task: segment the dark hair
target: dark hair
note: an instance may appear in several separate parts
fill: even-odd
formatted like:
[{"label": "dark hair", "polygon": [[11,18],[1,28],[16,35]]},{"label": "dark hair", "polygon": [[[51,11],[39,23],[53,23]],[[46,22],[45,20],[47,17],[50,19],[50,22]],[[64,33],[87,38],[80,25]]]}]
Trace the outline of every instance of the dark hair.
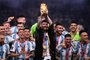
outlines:
[{"label": "dark hair", "polygon": [[31,30],[27,27],[25,27],[24,30],[26,29]]},{"label": "dark hair", "polygon": [[70,26],[73,22],[74,23],[78,25],[77,21],[71,21]]},{"label": "dark hair", "polygon": [[55,21],[56,26],[59,25],[63,26],[63,24],[57,21],[56,23]]},{"label": "dark hair", "polygon": [[42,20],[44,21],[41,21],[41,23],[44,22],[50,23],[46,20]]},{"label": "dark hair", "polygon": [[19,24],[23,24],[21,23],[17,23],[17,25]]},{"label": "dark hair", "polygon": [[88,33],[87,32],[86,30],[82,30],[79,32],[79,36],[80,35],[84,32]]},{"label": "dark hair", "polygon": [[23,15],[18,15],[17,18],[22,17],[26,17]]},{"label": "dark hair", "polygon": [[16,24],[24,24],[20,22],[19,22]]},{"label": "dark hair", "polygon": [[65,37],[66,38],[67,37],[71,37],[71,35],[70,34],[66,34]]},{"label": "dark hair", "polygon": [[25,30],[23,29],[19,29],[18,32],[21,30]]},{"label": "dark hair", "polygon": [[7,23],[11,24],[8,22],[4,22],[3,25]]}]

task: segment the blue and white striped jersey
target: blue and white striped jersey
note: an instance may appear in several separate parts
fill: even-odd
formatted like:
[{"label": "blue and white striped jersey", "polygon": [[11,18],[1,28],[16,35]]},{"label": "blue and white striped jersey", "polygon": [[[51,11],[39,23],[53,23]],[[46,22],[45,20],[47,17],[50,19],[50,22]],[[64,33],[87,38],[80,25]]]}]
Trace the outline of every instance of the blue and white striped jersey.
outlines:
[{"label": "blue and white striped jersey", "polygon": [[64,32],[63,30],[62,34],[65,36],[67,34],[69,34],[69,32],[65,30]]},{"label": "blue and white striped jersey", "polygon": [[6,36],[5,37],[4,43],[5,42],[7,44],[8,44],[15,41],[16,40],[12,38],[12,37],[8,35]]},{"label": "blue and white striped jersey", "polygon": [[14,27],[11,27],[10,31],[11,29],[11,37],[14,39],[19,39],[18,33],[17,35],[18,30],[17,26],[12,26]]},{"label": "blue and white striped jersey", "polygon": [[13,33],[12,35],[11,33],[11,37],[16,40],[20,39],[19,38],[18,34],[17,33]]},{"label": "blue and white striped jersey", "polygon": [[65,37],[63,36],[65,35],[61,35],[57,37],[56,35],[56,49],[59,50],[57,48],[61,45],[62,45],[63,42]]},{"label": "blue and white striped jersey", "polygon": [[17,33],[18,31],[18,30],[17,26],[14,26],[10,28],[12,34],[13,33]]},{"label": "blue and white striped jersey", "polygon": [[78,54],[80,56],[79,60],[83,60],[88,57],[90,57],[90,43],[85,44],[81,44],[80,42],[77,44]]},{"label": "blue and white striped jersey", "polygon": [[35,45],[36,47],[35,41],[30,41],[32,45],[32,49],[35,50]]},{"label": "blue and white striped jersey", "polygon": [[57,45],[62,43],[63,42],[65,37],[63,36],[65,35],[61,35],[57,37],[56,38],[56,43]]},{"label": "blue and white striped jersey", "polygon": [[61,44],[55,48],[60,52],[60,60],[72,60],[72,54],[77,52],[77,48],[76,47],[73,43],[74,42],[71,42],[71,46],[66,48],[63,48],[62,45],[63,44]]},{"label": "blue and white striped jersey", "polygon": [[60,53],[60,60],[72,60],[72,53],[75,52],[74,48],[72,46],[68,48],[62,48],[61,46]]},{"label": "blue and white striped jersey", "polygon": [[9,53],[10,53],[9,50],[9,45],[7,44],[3,44],[5,45],[0,45],[0,59],[4,59],[7,58]]},{"label": "blue and white striped jersey", "polygon": [[[23,60],[25,58],[25,54],[20,54],[23,48],[25,51],[25,52],[30,53],[32,50],[33,52],[32,44],[28,41],[26,41],[22,43],[18,40],[17,42],[16,40],[12,46],[11,50],[9,51],[14,52],[21,55],[17,57],[20,59],[22,58]],[[22,48],[22,46],[23,46],[23,47]]]}]

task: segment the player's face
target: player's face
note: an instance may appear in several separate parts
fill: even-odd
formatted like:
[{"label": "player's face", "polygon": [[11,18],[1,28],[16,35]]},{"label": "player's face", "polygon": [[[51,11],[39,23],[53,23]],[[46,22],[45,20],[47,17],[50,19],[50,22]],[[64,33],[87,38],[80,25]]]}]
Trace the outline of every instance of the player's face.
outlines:
[{"label": "player's face", "polygon": [[71,23],[70,28],[71,31],[74,32],[77,30],[77,24],[75,23]]},{"label": "player's face", "polygon": [[4,28],[7,29],[5,30],[10,29],[10,24],[9,23],[5,23],[4,26]]},{"label": "player's face", "polygon": [[9,23],[5,23],[4,26],[6,28],[10,28],[10,24]]},{"label": "player's face", "polygon": [[5,32],[5,30],[4,26],[0,26],[0,32]]},{"label": "player's face", "polygon": [[22,23],[25,24],[26,22],[26,18],[24,17],[19,17],[17,20],[18,23]]},{"label": "player's face", "polygon": [[24,38],[24,30],[20,30],[19,29],[18,34],[20,38]]},{"label": "player's face", "polygon": [[88,40],[88,36],[87,32],[83,32],[80,37],[81,37],[81,40]]},{"label": "player's face", "polygon": [[58,34],[62,34],[63,30],[63,26],[59,25],[56,26],[56,31]]},{"label": "player's face", "polygon": [[9,28],[7,31],[6,29],[6,34],[9,35],[11,34],[11,30]]},{"label": "player's face", "polygon": [[25,32],[25,36],[26,38],[30,38],[30,30],[29,29],[25,29],[24,32]]},{"label": "player's face", "polygon": [[24,28],[23,24],[19,24],[17,25],[18,29],[23,29]]},{"label": "player's face", "polygon": [[70,44],[71,42],[71,37],[66,37],[65,40],[66,44]]},{"label": "player's face", "polygon": [[41,24],[41,28],[44,30],[48,30],[48,23],[46,22],[42,22]]}]

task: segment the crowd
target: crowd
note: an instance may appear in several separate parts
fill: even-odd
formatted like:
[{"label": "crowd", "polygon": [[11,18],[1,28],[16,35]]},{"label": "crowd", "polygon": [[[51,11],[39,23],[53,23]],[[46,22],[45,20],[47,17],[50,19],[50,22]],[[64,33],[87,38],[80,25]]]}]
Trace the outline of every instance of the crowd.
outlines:
[{"label": "crowd", "polygon": [[[63,24],[58,21],[57,22],[53,22],[49,16],[48,17],[48,12],[47,5],[44,3],[42,3],[40,9],[41,14],[38,18],[36,23],[31,26],[33,27],[29,27],[25,26],[26,21],[27,23],[25,16],[18,16],[16,20],[15,21],[12,19],[16,18],[12,16],[10,17],[8,17],[7,21],[4,22],[0,27],[0,60],[90,60],[90,43],[88,38],[88,34],[87,32],[82,25],[78,24],[76,21],[72,21],[70,24],[69,28],[67,28],[71,31],[67,31],[63,25]],[[13,26],[11,26],[11,22],[17,23],[18,24],[13,24]]]}]

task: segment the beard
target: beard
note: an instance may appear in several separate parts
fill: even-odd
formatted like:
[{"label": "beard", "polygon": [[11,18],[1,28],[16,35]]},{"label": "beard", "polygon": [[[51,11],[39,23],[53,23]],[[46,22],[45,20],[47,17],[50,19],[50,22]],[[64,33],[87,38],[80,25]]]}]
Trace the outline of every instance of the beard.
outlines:
[{"label": "beard", "polygon": [[74,32],[76,31],[76,28],[71,28],[71,31]]},{"label": "beard", "polygon": [[63,32],[57,31],[56,30],[57,35],[61,35],[62,33]]},{"label": "beard", "polygon": [[48,27],[43,27],[42,29],[43,31],[47,31],[48,29]]},{"label": "beard", "polygon": [[70,47],[71,45],[71,43],[70,42],[66,42],[66,47]]}]

